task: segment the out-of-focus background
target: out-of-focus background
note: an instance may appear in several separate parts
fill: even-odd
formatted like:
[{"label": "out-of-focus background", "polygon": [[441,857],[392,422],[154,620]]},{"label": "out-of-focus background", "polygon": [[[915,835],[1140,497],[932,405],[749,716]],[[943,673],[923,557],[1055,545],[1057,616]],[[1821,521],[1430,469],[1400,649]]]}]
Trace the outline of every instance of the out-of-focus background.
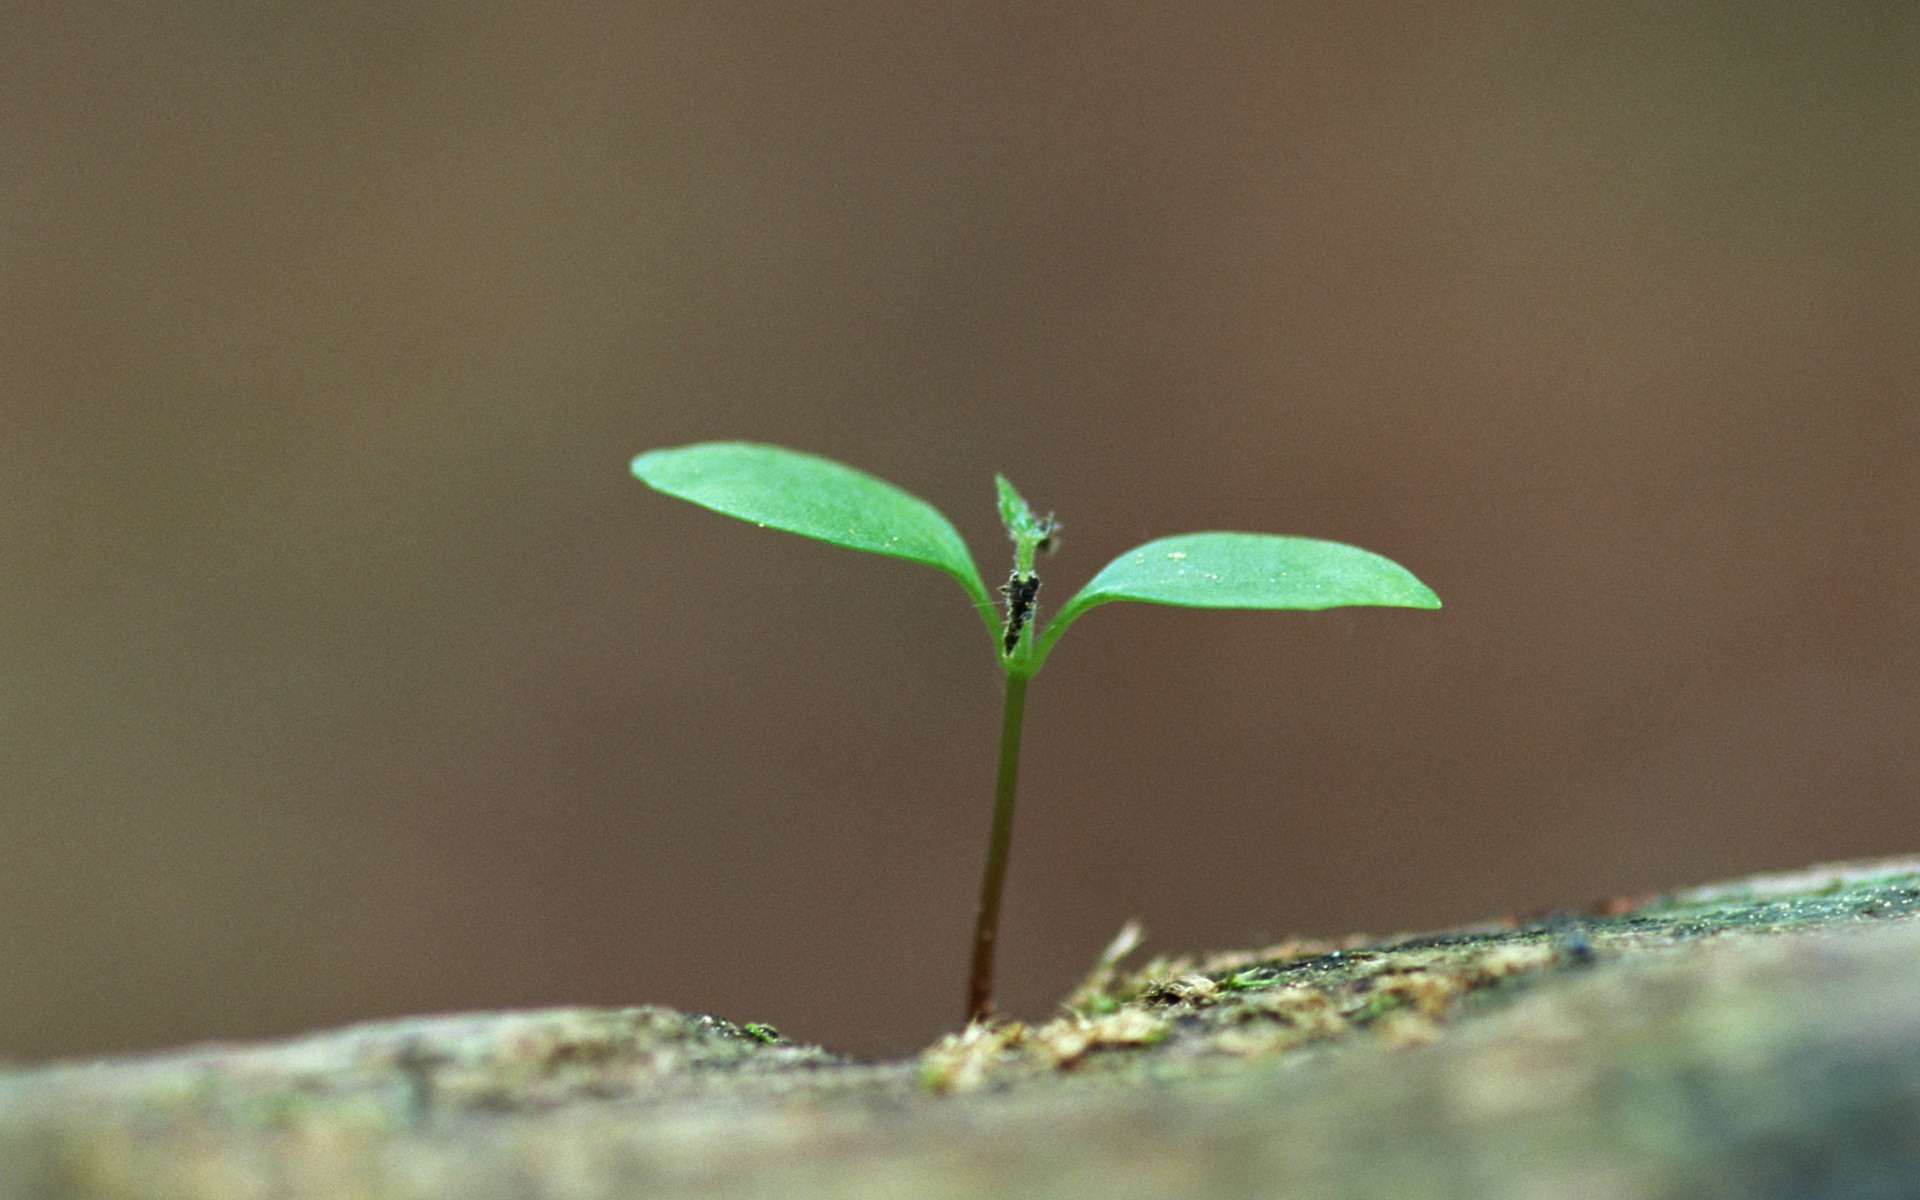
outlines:
[{"label": "out-of-focus background", "polygon": [[1035,685],[1001,959],[1003,1008],[1044,1017],[1129,916],[1161,951],[1258,945],[1291,933],[1416,930],[1821,860],[1920,849],[1920,9],[1910,4],[1404,5],[1328,4],[425,6],[374,4],[13,8],[0,62],[0,1057],[31,1060],[451,1009],[655,1002],[761,1022],[861,1054],[906,1052],[956,1024],[988,810],[1000,685],[987,640],[954,582],[930,570],[755,529],[647,491],[626,473],[637,450],[721,437],[782,442],[846,460],[923,495],[954,518],[992,581],[1006,570],[990,479],[998,468],[1065,523],[1042,606],[1142,539],[1212,527],[1350,540],[1400,560],[1445,597],[1442,612],[1210,613],[1116,604],[1077,624]]}]

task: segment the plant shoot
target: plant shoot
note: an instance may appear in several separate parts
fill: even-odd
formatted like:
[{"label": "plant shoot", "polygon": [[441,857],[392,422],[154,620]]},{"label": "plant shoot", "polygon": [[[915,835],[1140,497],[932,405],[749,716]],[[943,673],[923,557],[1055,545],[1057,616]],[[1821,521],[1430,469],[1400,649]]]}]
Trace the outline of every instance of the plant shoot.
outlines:
[{"label": "plant shoot", "polygon": [[1027,686],[1065,630],[1091,607],[1118,600],[1203,608],[1314,609],[1356,605],[1439,608],[1439,598],[1402,566],[1369,551],[1330,541],[1256,533],[1202,532],[1152,540],[1110,561],[1041,627],[1036,553],[1052,549],[1057,526],[1052,516],[1038,518],[1005,476],[996,476],[999,515],[1014,545],[1013,565],[995,603],[961,536],[934,507],[887,482],[831,460],[776,446],[736,442],[711,442],[643,453],[631,463],[634,475],[652,488],[730,516],[858,550],[905,558],[942,570],[958,580],[987,628],[1005,683],[995,798],[975,928],[966,1013],[970,1023],[991,1017],[994,948],[1015,810],[1022,724]]}]

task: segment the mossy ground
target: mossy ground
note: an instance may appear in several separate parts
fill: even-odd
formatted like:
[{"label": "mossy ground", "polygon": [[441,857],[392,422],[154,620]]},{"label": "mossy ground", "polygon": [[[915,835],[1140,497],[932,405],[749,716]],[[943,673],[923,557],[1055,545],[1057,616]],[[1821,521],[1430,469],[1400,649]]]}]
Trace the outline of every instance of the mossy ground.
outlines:
[{"label": "mossy ground", "polygon": [[[940,1090],[971,1090],[1037,1073],[1137,1067],[1147,1072],[1209,1056],[1258,1057],[1365,1034],[1402,1046],[1432,1040],[1470,997],[1482,1002],[1555,972],[1588,968],[1600,961],[1725,934],[1756,936],[1860,927],[1920,912],[1920,872],[1904,860],[1816,868],[1814,872],[1619,899],[1461,930],[1382,939],[1360,936],[1334,941],[1294,940],[1260,950],[1152,960],[1137,970],[1122,972],[1112,951],[1063,1005],[1063,1015],[1039,1026],[1012,1025],[951,1035],[923,1054],[921,1080]],[[1130,1052],[1159,1045],[1152,1057]]]}]

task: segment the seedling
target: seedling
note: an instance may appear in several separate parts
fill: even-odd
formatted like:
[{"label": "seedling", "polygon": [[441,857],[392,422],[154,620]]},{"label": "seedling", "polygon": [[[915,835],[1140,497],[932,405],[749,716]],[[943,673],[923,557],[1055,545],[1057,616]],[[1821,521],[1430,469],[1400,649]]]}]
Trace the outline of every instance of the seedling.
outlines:
[{"label": "seedling", "polygon": [[633,460],[632,471],[646,485],[721,513],[858,550],[905,558],[945,571],[959,582],[983,620],[1006,680],[993,817],[977,915],[967,1005],[969,1023],[991,1016],[994,949],[1014,813],[1026,687],[1068,626],[1094,606],[1118,600],[1204,608],[1313,609],[1360,605],[1439,608],[1438,597],[1403,567],[1377,554],[1331,541],[1253,533],[1201,532],[1158,539],[1136,547],[1108,563],[1041,628],[1037,619],[1036,552],[1052,548],[1056,526],[1051,516],[1039,519],[1005,476],[996,476],[1000,516],[1015,546],[1012,573],[999,590],[1005,609],[1000,613],[957,530],[938,510],[895,486],[837,462],[776,446],[718,441],[644,453]]}]

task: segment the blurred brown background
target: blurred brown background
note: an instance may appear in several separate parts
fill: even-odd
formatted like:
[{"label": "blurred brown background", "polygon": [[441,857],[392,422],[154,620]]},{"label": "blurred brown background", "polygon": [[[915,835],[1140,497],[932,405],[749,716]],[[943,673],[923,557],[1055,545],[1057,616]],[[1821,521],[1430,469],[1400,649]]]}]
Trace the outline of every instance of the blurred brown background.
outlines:
[{"label": "blurred brown background", "polygon": [[287,1031],[405,1012],[565,1003],[671,1003],[874,1054],[908,1050],[956,1023],[989,803],[999,675],[960,590],[936,572],[753,529],[646,491],[626,474],[635,451],[722,436],[781,442],[848,460],[926,497],[954,517],[992,580],[1006,570],[990,475],[1001,468],[1066,526],[1043,605],[1141,539],[1206,527],[1345,539],[1397,558],[1442,593],[1445,610],[1221,614],[1113,605],[1078,625],[1035,686],[1002,956],[1003,1008],[1043,1017],[1128,916],[1164,951],[1259,944],[1287,933],[1414,930],[1806,862],[1920,849],[1920,523],[1920,9],[1908,3],[1390,6],[1343,4],[635,6],[9,6],[0,70],[0,1052],[18,1060]]}]

